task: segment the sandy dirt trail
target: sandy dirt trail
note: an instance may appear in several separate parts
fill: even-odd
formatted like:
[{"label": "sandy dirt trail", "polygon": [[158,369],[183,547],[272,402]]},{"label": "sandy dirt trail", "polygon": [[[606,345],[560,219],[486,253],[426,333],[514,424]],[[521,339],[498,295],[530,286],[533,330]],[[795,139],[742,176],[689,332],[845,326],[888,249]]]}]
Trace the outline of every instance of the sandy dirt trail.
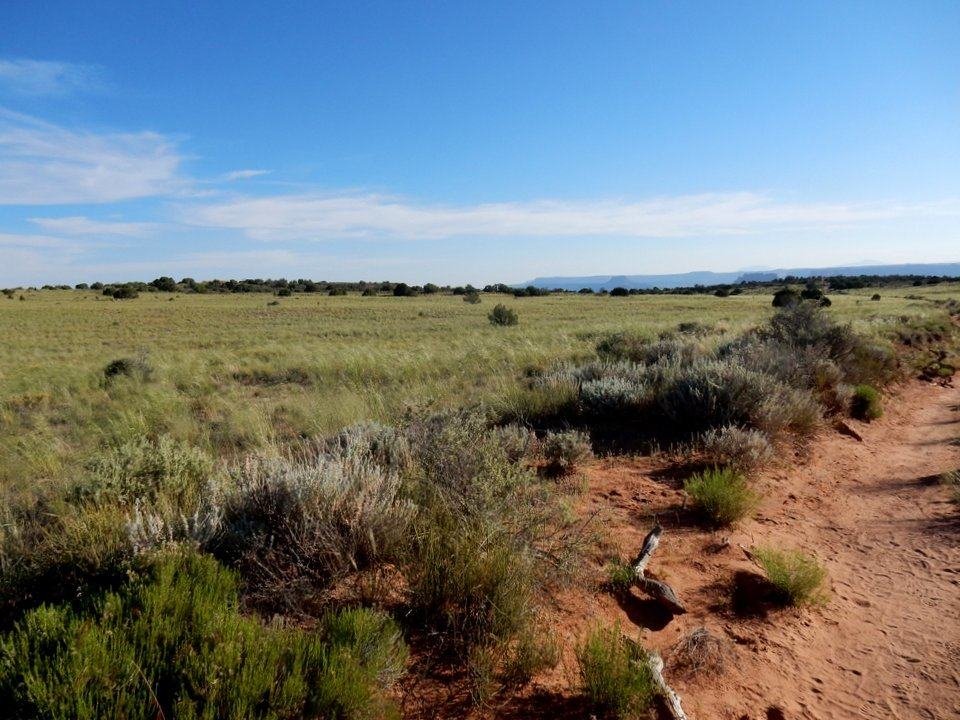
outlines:
[{"label": "sandy dirt trail", "polygon": [[[786,717],[835,718],[960,718],[960,524],[947,492],[938,482],[940,474],[959,465],[958,448],[950,443],[960,437],[960,391],[917,383],[902,390],[883,421],[861,428],[863,443],[839,435],[817,444],[807,465],[772,482],[770,491],[787,492],[779,508],[769,508],[755,534],[760,539],[815,549],[829,567],[833,596],[825,610],[782,623],[773,620],[765,633],[767,647],[739,674],[745,682],[738,688],[758,707],[779,707]],[[727,691],[722,697],[742,707]]]},{"label": "sandy dirt trail", "polygon": [[[639,632],[645,644],[667,653],[681,635],[701,625],[731,642],[730,655],[723,675],[672,679],[692,720],[891,718],[960,718],[960,514],[938,476],[960,466],[960,389],[919,382],[905,383],[886,403],[886,416],[871,424],[852,423],[864,441],[829,431],[813,443],[805,455],[758,480],[766,498],[755,520],[727,533],[705,533],[683,511],[678,479],[649,459],[600,461],[592,470],[586,508],[605,511],[605,526],[627,555],[635,551],[656,516],[666,531],[650,569],[672,584],[689,609],[688,614],[664,619],[653,603],[634,593],[628,598],[574,592],[557,602],[558,630],[570,646],[596,620],[620,621],[626,631]],[[738,547],[764,544],[814,551],[829,568],[831,597],[825,608],[742,613],[731,600],[745,579],[757,578],[758,570]],[[576,686],[576,663],[567,657],[554,678],[544,678],[542,692],[554,691],[553,715],[562,715],[559,688]]]}]

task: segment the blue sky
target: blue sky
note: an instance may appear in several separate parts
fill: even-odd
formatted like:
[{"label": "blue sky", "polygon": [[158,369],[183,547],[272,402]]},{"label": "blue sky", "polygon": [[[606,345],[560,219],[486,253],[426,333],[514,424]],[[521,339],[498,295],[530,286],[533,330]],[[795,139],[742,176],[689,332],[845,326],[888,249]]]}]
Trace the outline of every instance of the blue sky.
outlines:
[{"label": "blue sky", "polygon": [[0,8],[0,285],[176,277],[297,277],[478,283],[523,281],[534,276],[645,273],[884,262],[960,261],[960,2],[415,2],[234,2],[7,2]]}]

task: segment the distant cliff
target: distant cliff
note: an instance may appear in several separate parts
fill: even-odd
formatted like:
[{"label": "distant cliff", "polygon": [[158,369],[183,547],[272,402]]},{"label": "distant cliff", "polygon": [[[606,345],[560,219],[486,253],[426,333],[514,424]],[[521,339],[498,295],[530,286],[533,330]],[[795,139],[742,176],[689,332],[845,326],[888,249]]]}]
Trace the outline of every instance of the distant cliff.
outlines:
[{"label": "distant cliff", "polygon": [[912,264],[779,269],[770,271],[726,272],[697,271],[677,274],[647,275],[617,275],[540,277],[517,285],[554,289],[576,290],[588,288],[596,291],[618,287],[642,289],[689,287],[697,285],[714,285],[744,282],[770,281],[790,276],[797,277],[881,275],[916,275],[960,277],[960,262],[956,263]]}]

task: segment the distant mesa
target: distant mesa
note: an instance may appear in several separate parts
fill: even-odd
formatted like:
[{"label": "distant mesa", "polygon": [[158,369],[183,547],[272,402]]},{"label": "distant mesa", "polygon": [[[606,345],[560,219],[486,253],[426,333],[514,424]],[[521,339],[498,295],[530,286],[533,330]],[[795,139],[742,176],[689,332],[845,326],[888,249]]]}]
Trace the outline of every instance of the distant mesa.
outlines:
[{"label": "distant mesa", "polygon": [[587,288],[597,291],[622,287],[628,289],[639,289],[691,287],[698,285],[710,286],[743,282],[767,282],[790,276],[797,277],[886,275],[915,275],[960,277],[960,262],[954,263],[843,266],[816,268],[793,268],[762,271],[746,271],[724,272],[698,271],[675,274],[649,275],[620,275],[539,277],[516,286],[521,287],[532,286],[540,288],[569,290],[574,291]]}]

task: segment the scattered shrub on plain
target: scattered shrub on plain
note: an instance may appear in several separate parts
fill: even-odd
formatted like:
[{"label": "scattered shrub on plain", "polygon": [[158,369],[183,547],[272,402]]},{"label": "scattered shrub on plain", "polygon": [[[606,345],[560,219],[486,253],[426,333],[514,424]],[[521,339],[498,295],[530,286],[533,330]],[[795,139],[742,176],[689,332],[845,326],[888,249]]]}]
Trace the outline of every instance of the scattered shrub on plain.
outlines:
[{"label": "scattered shrub on plain", "polygon": [[538,441],[535,433],[528,428],[517,424],[510,424],[494,428],[491,432],[494,438],[500,445],[505,453],[508,460],[515,463],[532,457],[537,451]]},{"label": "scattered shrub on plain", "polygon": [[596,711],[613,718],[636,718],[646,711],[652,704],[658,693],[650,668],[647,654],[639,644],[622,636],[619,623],[611,628],[599,627],[590,632],[576,650],[583,690]]},{"label": "scattered shrub on plain", "polygon": [[477,291],[473,290],[474,291],[467,291],[463,296],[463,301],[469,304],[478,304],[482,301],[480,295]]},{"label": "scattered shrub on plain", "polygon": [[801,436],[811,434],[819,422],[820,408],[810,394],[791,387],[774,377],[728,361],[714,361],[694,365],[673,375],[657,396],[658,406],[677,433],[697,434],[713,428],[731,425],[758,428],[773,438],[789,431]]},{"label": "scattered shrub on plain", "polygon": [[772,303],[773,307],[790,307],[800,304],[801,300],[800,294],[795,290],[791,288],[784,288],[774,293]]},{"label": "scattered shrub on plain", "polygon": [[894,330],[894,336],[902,344],[915,349],[942,344],[953,336],[953,328],[947,316],[921,318],[904,317]]},{"label": "scattered shrub on plain", "polygon": [[155,440],[144,438],[128,441],[99,453],[88,463],[85,475],[73,488],[73,497],[79,501],[114,502],[130,506],[137,500],[152,504],[162,499],[170,501],[177,507],[194,506],[201,492],[214,473],[214,461],[201,450],[186,445],[168,436],[162,436]]},{"label": "scattered shrub on plain", "polygon": [[509,640],[531,620],[535,588],[534,554],[519,533],[484,514],[467,516],[437,507],[432,513],[420,518],[416,530],[418,538],[414,557],[408,566],[411,605],[426,624],[442,634],[456,647],[468,649],[478,644],[500,643]]},{"label": "scattered shrub on plain", "polygon": [[488,432],[483,418],[462,413],[453,421],[444,415],[413,428],[411,441],[419,466],[414,496],[420,509],[413,533],[413,546],[404,567],[409,584],[409,600],[415,616],[466,657],[471,647],[503,645],[528,630],[535,619],[536,597],[544,585],[554,583],[566,573],[577,546],[568,520],[564,518],[556,494],[541,484],[528,466],[510,462],[495,435]]},{"label": "scattered shrub on plain", "polygon": [[501,423],[516,423],[553,422],[574,416],[577,411],[579,390],[576,381],[568,378],[537,378],[535,382],[509,389],[496,400],[496,411]]},{"label": "scattered shrub on plain", "polygon": [[627,359],[635,361],[639,354],[649,344],[649,339],[632,333],[615,333],[603,337],[596,345],[596,352],[601,358],[611,360],[622,360]]},{"label": "scattered shrub on plain", "polygon": [[772,462],[775,456],[775,450],[767,435],[759,430],[728,425],[720,428],[712,428],[703,434],[698,443],[701,450],[709,462],[717,466],[728,466],[740,472],[746,473]]},{"label": "scattered shrub on plain", "polygon": [[134,358],[122,358],[114,360],[107,364],[103,371],[104,380],[108,382],[118,377],[129,377],[144,382],[151,380],[153,376],[153,370],[152,366],[144,356],[139,356]]},{"label": "scattered shrub on plain", "polygon": [[122,285],[124,286],[105,288],[103,294],[118,300],[131,299],[135,299],[139,296],[139,292],[134,287],[127,285]]},{"label": "scattered shrub on plain", "polygon": [[568,474],[574,471],[576,467],[590,457],[592,453],[589,435],[579,431],[572,430],[560,432],[550,432],[545,435],[540,444],[540,451],[545,463],[545,469],[550,475],[560,476]]},{"label": "scattered shrub on plain", "polygon": [[859,385],[854,389],[850,407],[851,415],[855,418],[868,422],[882,417],[883,413],[879,392],[871,386],[867,385]]},{"label": "scattered shrub on plain", "polygon": [[125,515],[121,510],[111,507],[95,508],[58,507],[54,509],[42,502],[36,506],[16,513],[7,507],[0,532],[0,625],[12,620],[21,612],[45,602],[79,602],[101,588],[115,587],[125,579],[134,559],[134,551],[125,533]]},{"label": "scattered shrub on plain", "polygon": [[276,605],[296,610],[304,594],[346,573],[398,560],[407,545],[407,534],[416,508],[400,495],[401,481],[397,474],[385,470],[365,456],[338,457],[323,455],[301,460],[250,458],[232,473],[234,486],[224,499],[220,531],[210,547],[216,556],[239,568],[246,577],[254,599],[270,606]]},{"label": "scattered shrub on plain", "polygon": [[515,311],[502,304],[498,304],[488,313],[488,318],[491,324],[495,326],[512,326],[518,324],[518,315]]},{"label": "scattered shrub on plain", "polygon": [[367,458],[388,471],[403,474],[408,472],[412,469],[414,462],[408,439],[400,429],[372,421],[368,421],[354,424],[343,429],[323,443],[323,452],[339,457],[350,457]]},{"label": "scattered shrub on plain", "polygon": [[775,590],[775,597],[781,602],[791,605],[816,605],[826,602],[827,594],[824,585],[827,575],[827,570],[816,558],[796,550],[781,550],[767,547],[754,550],[754,554]]},{"label": "scattered shrub on plain", "polygon": [[690,497],[696,510],[710,524],[721,527],[730,526],[755,511],[761,497],[750,488],[748,481],[742,474],[730,468],[712,468],[696,474],[684,483],[684,490]]}]

